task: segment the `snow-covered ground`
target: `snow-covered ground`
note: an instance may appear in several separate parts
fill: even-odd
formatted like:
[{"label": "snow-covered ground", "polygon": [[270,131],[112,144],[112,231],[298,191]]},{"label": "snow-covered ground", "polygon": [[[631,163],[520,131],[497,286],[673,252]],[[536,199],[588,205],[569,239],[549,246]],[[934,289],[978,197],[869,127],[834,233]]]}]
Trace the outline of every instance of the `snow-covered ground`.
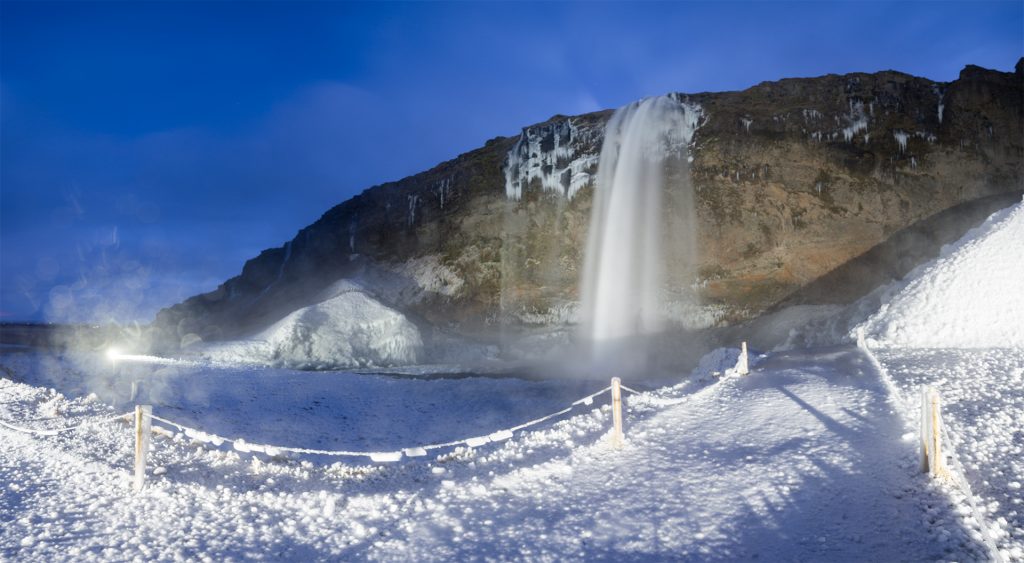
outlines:
[{"label": "snow-covered ground", "polygon": [[944,248],[938,258],[913,270],[906,278],[881,292],[881,306],[862,325],[869,339],[888,347],[915,348],[961,348],[1024,347],[1024,202],[994,214],[981,225],[967,233],[962,239]]},{"label": "snow-covered ground", "polygon": [[[267,558],[314,559],[619,558],[873,560],[939,559],[982,560],[988,557],[961,499],[917,472],[916,442],[878,375],[860,350],[845,348],[808,353],[780,353],[764,359],[750,376],[716,379],[699,372],[692,382],[626,398],[626,446],[619,451],[607,445],[610,422],[607,393],[561,418],[480,448],[456,447],[390,464],[296,456],[276,459],[219,448],[178,434],[155,438],[147,488],[133,495],[128,487],[133,451],[131,426],[116,421],[46,438],[0,428],[1,521],[0,554],[18,560],[91,559],[192,559]],[[584,384],[509,380],[407,380],[368,375],[265,372],[258,376],[197,371],[177,377],[212,381],[196,396],[192,385],[166,386],[153,412],[232,437],[294,445],[358,447],[393,437],[453,439],[502,428],[561,404]],[[0,382],[0,418],[26,426],[52,428],[115,415],[118,410],[89,397],[69,398],[48,389],[56,365],[22,354],[4,354],[5,376]],[[482,413],[491,410],[501,417],[436,422],[445,410]],[[235,386],[258,390],[215,395],[205,393]],[[309,407],[296,413],[278,406],[281,402]],[[391,395],[403,398],[389,404],[368,404]],[[301,376],[324,377],[304,388]],[[316,406],[326,392],[331,409]],[[348,422],[338,422],[335,410],[348,414]]]},{"label": "snow-covered ground", "polygon": [[[932,261],[847,308],[801,308],[751,325],[751,335],[789,344],[831,342],[832,347],[777,351],[762,357],[750,375],[711,375],[735,361],[736,351],[715,351],[680,383],[626,397],[626,445],[619,450],[609,444],[609,393],[572,405],[607,384],[583,379],[403,378],[379,374],[225,367],[202,362],[109,361],[87,357],[55,358],[32,350],[0,349],[0,421],[27,429],[53,429],[88,424],[65,434],[33,435],[0,423],[0,559],[35,561],[76,560],[386,559],[391,560],[529,559],[838,560],[1024,560],[1024,340],[1024,258],[1024,203],[996,214]],[[955,481],[936,481],[919,472],[917,392],[928,383],[943,396]],[[339,313],[332,322],[331,311],[306,311],[259,342],[284,334],[294,345],[305,345],[304,327],[328,325],[338,338],[366,327],[344,324],[355,309],[387,321],[384,333],[366,338],[368,348],[404,330],[378,303],[329,301],[320,304]],[[155,415],[204,432],[189,434],[157,420],[147,488],[135,495],[129,490],[134,441],[128,421],[110,419],[135,402],[152,403]],[[286,452],[284,456],[251,444],[392,454],[369,457]],[[510,428],[570,405],[570,410],[513,433]],[[874,352],[850,344],[858,329],[864,332]],[[415,446],[457,441],[428,451]]]},{"label": "snow-covered ground", "polygon": [[939,391],[943,401],[943,419],[952,438],[970,487],[979,498],[979,505],[994,540],[1006,560],[1024,561],[1024,426],[1024,351],[1009,349],[890,349],[877,352],[879,359],[901,392],[906,413],[914,413],[919,407],[918,391],[922,385],[930,385]]}]

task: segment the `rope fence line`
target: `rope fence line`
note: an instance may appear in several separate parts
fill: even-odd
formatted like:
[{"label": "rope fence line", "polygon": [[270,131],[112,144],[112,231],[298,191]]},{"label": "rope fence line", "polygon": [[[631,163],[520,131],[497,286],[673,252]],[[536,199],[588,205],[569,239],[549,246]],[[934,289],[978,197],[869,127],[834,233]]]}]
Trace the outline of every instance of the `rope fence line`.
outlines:
[{"label": "rope fence line", "polygon": [[33,429],[16,426],[2,420],[0,420],[0,425],[12,430],[28,434],[47,436],[52,436],[67,432],[74,431],[89,426],[101,424],[127,418],[132,415],[132,411],[122,414],[109,417],[98,420],[92,420],[73,426],[56,429]]},{"label": "rope fence line", "polygon": [[[136,441],[135,456],[135,476],[133,487],[136,491],[143,489],[146,459],[150,444],[150,437],[153,432],[167,434],[167,429],[151,426],[154,420],[178,430],[191,439],[219,447],[227,442],[234,450],[244,453],[262,453],[272,457],[285,453],[307,454],[340,457],[365,457],[375,462],[396,462],[405,457],[425,457],[429,451],[462,445],[473,448],[510,439],[517,432],[568,413],[580,405],[592,405],[595,398],[611,391],[611,406],[614,425],[611,435],[611,443],[614,448],[621,448],[623,443],[621,390],[640,395],[644,392],[621,385],[621,378],[615,377],[608,386],[573,402],[563,409],[509,428],[498,430],[489,434],[446,442],[409,447],[391,451],[365,451],[325,450],[251,443],[241,438],[229,438],[206,432],[154,414],[150,405],[137,405],[134,411],[65,428],[50,430],[38,430],[22,428],[0,420],[0,425],[16,431],[45,436],[50,436],[79,429],[86,426],[105,423],[134,416]],[[746,342],[742,344],[743,351],[735,368],[727,370],[727,374],[734,372],[743,375],[747,374]],[[685,397],[675,401],[663,400],[661,404],[666,406],[685,402]]]},{"label": "rope fence line", "polygon": [[[615,387],[636,394],[641,394],[641,391],[622,385],[619,378],[614,378],[612,384],[577,400],[560,410],[506,429],[498,430],[485,435],[432,444],[408,447],[390,451],[366,451],[326,450],[252,443],[240,438],[229,438],[206,432],[160,416],[148,413],[147,417],[175,428],[191,439],[219,446],[228,443],[237,451],[245,453],[263,453],[272,457],[284,453],[319,455],[335,457],[366,457],[375,462],[392,462],[399,461],[404,457],[423,457],[430,451],[463,445],[473,448],[510,439],[517,432],[568,413],[580,405],[592,405],[595,398],[611,391],[615,394]],[[613,401],[613,411],[617,411],[616,416],[621,420],[621,404]],[[741,357],[734,370],[739,372],[740,366],[745,364],[745,359]],[[682,400],[661,402],[666,406],[685,402]],[[618,426],[615,432],[621,435],[621,430]],[[745,352],[746,343],[742,345]]]},{"label": "rope fence line", "polygon": [[[952,459],[953,471],[945,471],[944,475],[947,481],[959,488],[966,498],[973,517],[981,530],[983,541],[993,561],[997,563],[1003,563],[1003,558],[990,533],[990,528],[977,503],[977,497],[973,492],[967,479],[965,471],[956,452],[956,446],[960,441],[957,435],[951,430],[947,424],[939,424],[939,435],[942,446],[948,453],[948,457]],[[875,369],[879,372],[884,384],[901,405],[907,405],[906,400],[902,392],[896,385],[888,371],[869,347],[865,338],[863,328],[858,327],[856,334],[857,347],[863,351]],[[926,412],[922,412],[922,417],[926,416]],[[924,441],[926,437],[922,436],[920,440]]]},{"label": "rope fence line", "polygon": [[575,401],[566,408],[509,428],[495,431],[485,435],[455,440],[448,442],[422,445],[402,448],[396,450],[371,452],[367,451],[325,450],[251,443],[239,438],[228,438],[205,432],[153,414],[149,415],[152,419],[178,429],[189,438],[218,446],[228,442],[235,450],[245,453],[255,452],[275,456],[285,452],[340,457],[367,457],[376,462],[387,462],[398,461],[403,457],[421,457],[426,455],[428,451],[463,445],[470,447],[478,447],[488,443],[504,441],[512,437],[515,432],[531,427],[571,411],[575,406],[592,404],[595,398],[611,390],[611,385]]}]

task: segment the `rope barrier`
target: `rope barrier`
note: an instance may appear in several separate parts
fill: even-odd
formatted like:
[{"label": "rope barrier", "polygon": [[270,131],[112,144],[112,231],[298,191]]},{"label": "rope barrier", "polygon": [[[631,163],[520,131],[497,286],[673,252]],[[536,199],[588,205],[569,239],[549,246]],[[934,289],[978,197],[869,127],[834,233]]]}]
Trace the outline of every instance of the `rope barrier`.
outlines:
[{"label": "rope barrier", "polygon": [[953,441],[955,437],[958,443],[959,440],[953,432],[949,430],[949,424],[942,424],[941,438],[947,451],[951,453],[955,478],[954,482],[966,496],[974,517],[981,528],[984,541],[991,553],[993,560],[997,563],[1003,563],[1003,559],[997,546],[993,543],[994,539],[989,532],[989,527],[977,505],[975,496],[966,478],[966,474],[958,456]]},{"label": "rope barrier", "polygon": [[150,415],[152,419],[176,428],[188,437],[217,446],[227,443],[240,452],[258,452],[273,456],[284,452],[341,457],[367,457],[374,461],[381,462],[399,461],[403,457],[422,457],[429,451],[462,445],[478,447],[488,443],[504,441],[512,437],[515,432],[541,423],[571,411],[575,406],[592,404],[594,398],[611,390],[610,386],[573,402],[566,408],[507,429],[499,430],[486,435],[468,438],[441,443],[402,448],[394,451],[376,452],[336,450],[324,450],[250,443],[242,439],[232,439],[205,432],[156,415]]},{"label": "rope barrier", "polygon": [[86,426],[105,423],[125,418],[133,413],[126,413],[106,418],[100,420],[88,421],[78,425],[74,426],[57,429],[34,429],[19,427],[0,420],[0,425],[15,431],[30,434],[45,436],[50,436],[57,435],[62,433],[76,430]]},{"label": "rope barrier", "polygon": [[[956,452],[954,440],[959,441],[954,432],[950,429],[948,424],[942,424],[941,438],[945,447],[953,461],[953,484],[957,486],[966,497],[973,516],[981,531],[984,543],[990,552],[993,561],[997,563],[1003,563],[1003,559],[989,532],[989,527],[986,521],[977,505],[976,498],[966,478],[966,474]],[[883,383],[901,404],[905,405],[906,401],[901,391],[895,384],[887,370],[866,343],[862,331],[858,331],[857,338],[857,345],[865,354],[881,376]]]}]

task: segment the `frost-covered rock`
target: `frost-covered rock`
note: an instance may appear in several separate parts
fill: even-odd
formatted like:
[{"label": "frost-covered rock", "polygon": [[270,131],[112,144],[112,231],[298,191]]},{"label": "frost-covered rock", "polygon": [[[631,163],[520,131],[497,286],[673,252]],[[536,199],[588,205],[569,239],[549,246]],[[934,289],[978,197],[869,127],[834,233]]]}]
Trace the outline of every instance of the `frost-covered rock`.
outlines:
[{"label": "frost-covered rock", "polygon": [[301,369],[328,369],[410,364],[418,362],[423,346],[419,330],[404,315],[384,305],[366,293],[349,284],[342,284],[340,293],[317,304],[297,310],[250,339],[214,345],[204,350],[202,354],[214,361],[233,363],[262,363]]},{"label": "frost-covered rock", "polygon": [[[695,207],[699,254],[696,280],[681,261],[666,260],[667,292],[694,284],[705,325],[736,324],[789,305],[845,305],[929,258],[924,253],[894,254],[895,261],[868,264],[888,279],[867,276],[842,268],[902,233],[950,210],[960,215],[964,206],[1019,192],[1021,184],[1021,71],[1003,72],[967,67],[956,81],[941,83],[896,72],[858,73],[766,82],[738,92],[671,94],[694,107],[671,129],[689,144],[687,171],[666,176],[672,197],[689,182],[695,193],[695,206],[665,205],[673,222]],[[539,321],[561,323],[564,304],[577,300],[597,180],[597,164],[611,111],[554,117],[407,178],[377,186],[331,209],[287,244],[260,253],[216,290],[162,311],[154,324],[155,340],[169,355],[197,340],[232,340],[264,329],[268,319],[279,319],[338,278],[359,279],[380,300],[436,328],[492,344]],[[374,279],[368,263],[387,274]]]}]

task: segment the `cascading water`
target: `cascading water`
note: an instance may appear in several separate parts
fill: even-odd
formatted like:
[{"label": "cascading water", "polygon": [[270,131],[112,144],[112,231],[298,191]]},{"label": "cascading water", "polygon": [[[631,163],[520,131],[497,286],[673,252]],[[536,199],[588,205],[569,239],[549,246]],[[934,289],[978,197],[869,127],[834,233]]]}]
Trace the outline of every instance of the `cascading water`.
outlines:
[{"label": "cascading water", "polygon": [[589,345],[593,364],[615,369],[646,363],[646,338],[662,331],[666,322],[666,293],[673,294],[678,302],[680,295],[692,292],[696,231],[688,166],[688,146],[703,117],[701,106],[684,102],[673,96],[660,96],[638,101],[617,110],[608,122],[600,158],[581,286],[581,340]]}]

